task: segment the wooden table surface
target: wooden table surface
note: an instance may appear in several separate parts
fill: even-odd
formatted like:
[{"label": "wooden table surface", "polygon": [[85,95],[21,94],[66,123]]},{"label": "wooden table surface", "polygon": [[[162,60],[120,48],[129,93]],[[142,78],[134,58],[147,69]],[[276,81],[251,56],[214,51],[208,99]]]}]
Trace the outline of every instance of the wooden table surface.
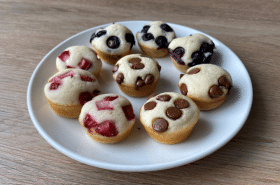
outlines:
[{"label": "wooden table surface", "polygon": [[[279,83],[280,73],[279,69],[280,65],[280,1],[276,0],[226,0],[200,0],[192,1],[142,0],[130,1],[126,0],[80,1],[64,1],[6,0],[0,2],[0,76],[0,170],[0,184],[280,184],[280,122],[280,90]],[[118,172],[98,168],[78,162],[64,155],[55,149],[44,140],[35,128],[28,113],[26,100],[28,83],[35,68],[43,57],[58,44],[73,35],[87,29],[103,24],[129,20],[160,20],[190,27],[204,32],[216,38],[222,42],[238,55],[246,67],[252,80],[254,95],[252,108],[248,118],[242,129],[230,142],[214,153],[193,163],[171,169],[151,172]]]}]

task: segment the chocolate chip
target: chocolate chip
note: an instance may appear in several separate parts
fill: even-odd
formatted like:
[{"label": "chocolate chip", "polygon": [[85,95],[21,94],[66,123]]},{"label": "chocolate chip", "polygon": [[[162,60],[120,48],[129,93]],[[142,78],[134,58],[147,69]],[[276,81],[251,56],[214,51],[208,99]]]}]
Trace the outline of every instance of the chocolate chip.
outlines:
[{"label": "chocolate chip", "polygon": [[147,33],[150,27],[151,26],[147,25],[146,26],[145,25],[141,31],[143,33]]},{"label": "chocolate chip", "polygon": [[185,63],[181,58],[184,54],[185,50],[183,49],[185,48],[179,47],[174,50],[168,48],[168,50],[170,57],[176,61],[179,65],[185,65]]},{"label": "chocolate chip", "polygon": [[154,39],[154,38],[153,34],[149,33],[147,33],[143,35],[142,38],[145,42],[146,41]]},{"label": "chocolate chip", "polygon": [[139,77],[138,76],[136,83],[136,89],[137,89],[145,85],[145,82]]},{"label": "chocolate chip", "polygon": [[214,85],[210,87],[209,92],[209,96],[212,98],[216,98],[222,95],[223,95],[223,91],[220,89],[218,85]]},{"label": "chocolate chip", "polygon": [[137,70],[142,69],[146,66],[142,63],[133,63],[131,67],[131,68]]},{"label": "chocolate chip", "polygon": [[171,97],[170,95],[159,95],[159,97],[158,95],[156,99],[160,101],[168,101],[172,98]]},{"label": "chocolate chip", "polygon": [[218,82],[220,86],[224,86],[225,88],[229,89],[231,85],[230,81],[224,76],[223,76],[219,78],[218,81]]},{"label": "chocolate chip", "polygon": [[189,102],[187,100],[183,99],[177,99],[174,103],[175,107],[180,108],[178,109],[183,109],[189,107]]},{"label": "chocolate chip", "polygon": [[135,39],[133,35],[129,33],[128,32],[125,36],[126,41],[131,44],[130,50],[133,46],[134,44],[135,46]]},{"label": "chocolate chip", "polygon": [[119,47],[120,45],[120,41],[118,37],[114,36],[110,36],[107,40],[107,46],[112,49],[115,49]]},{"label": "chocolate chip", "polygon": [[124,78],[124,77],[123,73],[119,73],[116,78],[116,81],[119,85],[120,84],[123,82]]},{"label": "chocolate chip", "polygon": [[153,101],[146,103],[144,106],[144,110],[151,110],[155,108],[157,104],[155,101]]},{"label": "chocolate chip", "polygon": [[184,75],[186,74],[180,74],[180,80]]},{"label": "chocolate chip", "polygon": [[155,43],[159,46],[159,50],[161,48],[167,48],[168,46],[168,41],[166,37],[164,36],[159,36],[155,39]]},{"label": "chocolate chip", "polygon": [[168,128],[168,121],[163,118],[159,118],[157,119],[153,122],[152,126],[155,131],[160,133],[166,131]]},{"label": "chocolate chip", "polygon": [[178,108],[174,107],[169,107],[166,111],[166,116],[173,120],[179,119],[182,115],[182,111]]},{"label": "chocolate chip", "polygon": [[115,65],[112,70],[113,73],[117,72],[119,67],[119,65]]},{"label": "chocolate chip", "polygon": [[145,78],[145,84],[147,84],[148,85],[153,83],[154,81],[154,76],[152,74],[148,74]]},{"label": "chocolate chip", "polygon": [[174,30],[167,24],[161,24],[160,27],[161,29],[167,32],[171,32]]},{"label": "chocolate chip", "polygon": [[183,83],[180,87],[180,90],[183,95],[187,95],[188,91],[186,84]]},{"label": "chocolate chip", "polygon": [[189,74],[195,74],[199,72],[200,72],[200,68],[194,68],[190,70],[186,73]]},{"label": "chocolate chip", "polygon": [[131,58],[128,62],[132,64],[136,63],[140,63],[141,62],[141,58]]}]

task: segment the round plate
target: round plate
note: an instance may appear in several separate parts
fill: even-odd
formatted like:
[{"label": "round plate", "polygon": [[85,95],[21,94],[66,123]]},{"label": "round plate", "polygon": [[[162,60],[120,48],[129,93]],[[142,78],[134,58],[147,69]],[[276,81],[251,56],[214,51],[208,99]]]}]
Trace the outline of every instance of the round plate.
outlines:
[{"label": "round plate", "polygon": [[[69,157],[86,164],[105,169],[120,171],[151,171],[171,168],[187,164],[200,159],[212,153],[224,145],[234,137],[244,124],[249,114],[251,107],[253,94],[251,81],[248,73],[245,67],[239,58],[226,46],[215,38],[203,33],[212,39],[216,46],[216,48],[213,58],[215,64],[225,69],[231,74],[233,81],[233,87],[232,92],[224,104],[218,108],[211,111],[201,112],[201,115],[192,133],[188,139],[181,143],[173,145],[167,145],[156,142],[146,133],[139,120],[139,108],[147,101],[147,97],[141,98],[135,98],[127,96],[119,90],[117,83],[113,80],[111,71],[113,66],[103,62],[103,65],[99,81],[101,85],[101,93],[114,93],[123,95],[131,101],[136,115],[137,121],[131,135],[125,140],[116,144],[104,144],[98,143],[90,139],[85,132],[84,128],[80,125],[77,119],[69,119],[58,116],[51,110],[45,97],[43,89],[49,78],[57,72],[55,61],[57,56],[68,47],[75,45],[85,45],[91,47],[89,40],[93,32],[100,28],[104,28],[111,24],[106,24],[86,30],[71,37],[61,43],[49,52],[40,62],[33,73],[28,87],[27,98],[27,103],[30,116],[36,128],[43,138],[56,149]],[[176,92],[180,93],[178,86],[180,72],[174,66],[169,56],[163,58],[157,59],[162,67],[161,74],[155,93],[170,92]],[[184,26],[168,23],[175,31],[177,37],[187,36],[194,33],[201,32]],[[143,26],[148,21],[129,21],[118,23],[125,25],[135,34],[141,30]],[[141,53],[137,43],[133,48],[132,53]]]}]

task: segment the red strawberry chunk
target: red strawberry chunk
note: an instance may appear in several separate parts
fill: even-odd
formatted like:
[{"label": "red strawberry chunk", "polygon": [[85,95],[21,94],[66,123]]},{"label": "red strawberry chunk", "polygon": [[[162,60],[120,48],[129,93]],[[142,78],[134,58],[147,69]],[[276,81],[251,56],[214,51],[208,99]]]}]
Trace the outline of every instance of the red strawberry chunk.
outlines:
[{"label": "red strawberry chunk", "polygon": [[122,109],[128,121],[129,121],[135,118],[135,115],[134,114],[132,105],[125,105],[127,106],[123,106]]},{"label": "red strawberry chunk", "polygon": [[91,115],[87,114],[86,114],[84,122],[84,126],[87,128],[90,133],[92,133],[92,129],[93,130],[97,133],[103,136],[110,137],[116,136],[118,133],[117,128],[116,130],[115,122],[112,120],[106,120],[102,122],[98,123],[97,121],[93,119]]},{"label": "red strawberry chunk", "polygon": [[93,82],[96,80],[92,78],[90,78],[92,77],[80,75],[80,77],[82,81]]},{"label": "red strawberry chunk", "polygon": [[73,77],[75,73],[73,72],[75,71],[69,71],[63,74],[59,74],[61,75],[56,76],[49,80],[49,82],[52,82],[49,88],[50,90],[54,90],[58,89],[59,86],[62,85],[62,79],[67,77],[69,76]]},{"label": "red strawberry chunk", "polygon": [[78,65],[81,69],[86,70],[87,70],[92,66],[92,62],[83,58],[81,62],[78,63]]},{"label": "red strawberry chunk", "polygon": [[83,105],[87,102],[91,100],[92,100],[93,96],[92,93],[88,92],[82,92],[79,96],[79,101],[81,105]]},{"label": "red strawberry chunk", "polygon": [[66,62],[66,60],[70,58],[70,54],[69,50],[62,52],[58,57],[61,61]]},{"label": "red strawberry chunk", "polygon": [[108,96],[104,98],[104,101],[112,101],[118,98],[118,96]]},{"label": "red strawberry chunk", "polygon": [[103,110],[113,110],[114,108],[111,104],[111,103],[107,101],[101,100],[102,101],[98,101],[97,100],[96,105],[98,111]]}]

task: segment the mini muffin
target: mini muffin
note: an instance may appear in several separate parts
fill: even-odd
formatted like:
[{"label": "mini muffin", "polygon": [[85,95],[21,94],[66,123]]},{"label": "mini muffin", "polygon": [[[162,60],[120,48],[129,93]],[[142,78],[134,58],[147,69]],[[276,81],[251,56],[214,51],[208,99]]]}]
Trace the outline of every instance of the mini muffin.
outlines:
[{"label": "mini muffin", "polygon": [[60,71],[70,68],[76,68],[88,71],[97,77],[99,76],[101,70],[102,64],[101,60],[97,58],[97,54],[94,51],[94,50],[86,46],[73,46],[66,49],[57,57],[56,62],[56,66],[59,72]]},{"label": "mini muffin", "polygon": [[169,46],[168,51],[169,49],[169,54],[176,68],[180,70],[181,72],[185,73],[187,69],[193,66],[200,64],[206,63],[210,63],[211,59],[213,55],[213,51],[215,47],[215,45],[211,39],[204,35],[199,33],[198,33],[185,37],[177,38],[172,41]]},{"label": "mini muffin", "polygon": [[83,106],[79,119],[80,124],[84,127],[86,132],[90,137],[96,141],[103,143],[116,143],[121,141],[125,139],[129,136],[134,125],[136,120],[133,110],[132,106],[128,99],[120,95],[114,94],[105,94],[97,96]]},{"label": "mini muffin", "polygon": [[137,32],[136,37],[139,46],[143,53],[151,57],[160,58],[165,56],[168,55],[168,46],[171,41],[175,38],[175,33],[173,29],[166,23],[161,21],[156,21],[145,24],[141,32]]},{"label": "mini muffin", "polygon": [[136,97],[140,97],[147,96],[153,93],[155,89],[160,76],[160,71],[161,67],[156,60],[148,57],[143,56],[140,54],[132,54],[127,56],[126,56],[119,60],[116,64],[112,70],[113,74],[113,77],[117,83],[120,89],[126,94],[130,96]]},{"label": "mini muffin", "polygon": [[130,54],[132,48],[134,44],[135,46],[135,39],[132,33],[126,26],[119,24],[112,24],[106,28],[97,30],[91,37],[90,40],[91,45],[92,44],[93,48],[97,54],[101,59],[101,60],[110,64],[114,64],[121,58],[126,55]]},{"label": "mini muffin", "polygon": [[93,74],[87,71],[79,69],[67,69],[57,73],[49,79],[47,84],[45,85],[44,92],[50,106],[58,115],[63,116],[69,118],[78,118],[82,107],[87,101],[89,101],[94,97],[100,93],[100,88],[99,84],[97,80]]},{"label": "mini muffin", "polygon": [[183,95],[173,92],[165,92],[150,98],[140,109],[140,120],[144,127],[147,133],[155,140],[162,143],[169,144],[174,144],[179,143],[187,139],[191,133],[193,129],[199,118],[200,111],[195,103],[189,98]]},{"label": "mini muffin", "polygon": [[182,74],[178,85],[180,90],[182,94],[190,98],[196,103],[200,110],[209,110],[214,109],[220,106],[226,99],[232,87],[232,79],[229,73],[216,65],[212,64],[201,64],[192,67],[187,70],[186,74]]}]

